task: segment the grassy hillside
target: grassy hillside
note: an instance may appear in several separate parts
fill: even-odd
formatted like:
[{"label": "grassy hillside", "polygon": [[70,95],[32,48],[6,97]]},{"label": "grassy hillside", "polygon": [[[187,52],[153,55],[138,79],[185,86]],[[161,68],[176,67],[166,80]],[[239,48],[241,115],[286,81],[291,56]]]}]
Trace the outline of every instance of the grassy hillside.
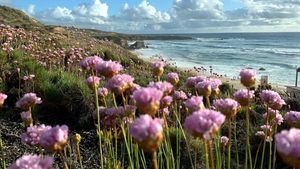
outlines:
[{"label": "grassy hillside", "polygon": [[[241,108],[235,100],[235,105],[232,118],[221,126],[226,117],[219,112],[211,111],[216,109],[211,106],[216,99],[232,97],[235,90],[228,84],[223,84],[215,77],[194,77],[189,79],[190,87],[183,85],[192,73],[174,68],[170,63],[165,62],[164,72],[160,78],[155,77],[149,62],[142,60],[121,45],[128,40],[153,38],[152,35],[127,35],[103,31],[44,25],[27,16],[22,11],[0,6],[0,92],[8,95],[4,105],[0,109],[0,128],[3,147],[0,143],[0,159],[2,167],[4,158],[7,166],[24,154],[37,154],[50,155],[55,158],[54,168],[63,168],[64,162],[71,168],[99,168],[104,160],[104,168],[152,168],[151,159],[157,157],[160,168],[205,168],[205,156],[212,166],[215,162],[219,169],[226,164],[227,154],[226,147],[220,147],[220,135],[229,135],[229,128],[233,127],[230,123],[233,119],[235,141],[231,157],[232,168],[240,168],[244,165],[245,157],[246,138],[252,143],[247,152],[253,156],[263,143],[263,139],[258,139],[255,134],[265,122],[263,116],[267,107],[261,100],[259,95],[264,88],[256,88],[251,86],[251,90],[255,90],[254,98],[240,99],[248,104]],[[141,148],[144,143],[134,139],[129,133],[131,122],[144,113],[144,105],[139,105],[132,98],[132,92],[141,86],[146,86],[153,81],[165,81],[169,72],[177,72],[180,78],[179,83],[169,86],[165,83],[156,93],[149,93],[140,99],[154,101],[158,92],[160,97],[156,102],[146,105],[156,109],[156,117],[163,119],[164,127],[162,124],[150,125],[154,131],[162,129],[161,134],[152,136],[158,139],[152,142],[163,141],[157,154],[153,153],[144,153]],[[25,110],[16,107],[16,103],[25,93],[33,92],[42,99],[42,103],[35,106],[29,105],[30,119],[36,124],[44,124],[53,126],[65,124],[69,126],[69,138],[63,143],[64,153],[51,153],[55,148],[59,149],[61,145],[51,148],[47,147],[30,146],[21,141],[20,137],[27,129],[20,117],[20,113]],[[124,69],[118,73],[131,75],[134,79],[134,85],[116,81],[117,85],[123,85],[128,89],[120,93],[110,90],[105,99],[97,97],[96,87],[91,90],[86,83],[86,78],[94,74],[102,78],[98,87],[104,87],[112,77],[107,76],[101,72],[86,70],[80,66],[80,62],[87,57],[96,55],[106,61],[112,60],[122,65]],[[183,129],[185,121],[195,108],[199,111],[205,106],[209,112],[223,117],[223,122],[213,123],[214,119],[208,119],[207,136],[212,139],[204,142],[202,133],[189,133]],[[211,92],[202,98],[197,96],[203,94],[195,86],[199,79],[209,84]],[[175,100],[165,107],[161,105],[163,94]],[[190,107],[183,102],[193,96],[199,100]],[[173,92],[181,90],[186,92],[187,96],[178,99]],[[280,116],[292,107],[286,104],[276,116]],[[249,114],[251,119],[247,124],[247,131],[249,137],[245,137],[245,122]],[[276,161],[276,168],[285,168],[279,157]],[[102,119],[93,117],[97,109],[100,109]],[[75,144],[77,139],[75,133],[79,133],[82,139],[79,145]],[[138,110],[125,110],[126,106],[137,106]],[[287,128],[286,124],[277,127],[277,122],[275,131]],[[257,164],[264,160],[258,152],[257,156]],[[270,163],[261,163],[263,169],[272,163],[270,159]],[[84,167],[79,167],[81,157]],[[151,149],[157,146],[150,142]],[[206,116],[194,120],[204,119],[204,124]],[[195,127],[203,123],[198,121]],[[149,129],[141,134],[153,131]],[[143,122],[139,128],[144,129]],[[249,97],[250,88],[246,96]],[[77,154],[80,149],[81,155]],[[252,83],[254,78],[250,77]],[[213,128],[208,128],[210,124]],[[276,133],[266,133],[271,135]],[[214,90],[213,85],[217,86]],[[169,38],[161,36],[165,39]]]}]

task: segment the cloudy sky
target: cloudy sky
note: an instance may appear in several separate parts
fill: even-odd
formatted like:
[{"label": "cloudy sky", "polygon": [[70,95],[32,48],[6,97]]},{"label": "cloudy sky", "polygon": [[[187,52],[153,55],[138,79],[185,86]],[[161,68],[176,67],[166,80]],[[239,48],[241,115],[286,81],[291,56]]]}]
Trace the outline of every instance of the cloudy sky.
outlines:
[{"label": "cloudy sky", "polygon": [[128,33],[188,33],[211,32],[285,32],[300,31],[300,0],[0,0],[0,4],[11,6],[22,10],[31,16],[46,24],[65,25],[89,28]]}]

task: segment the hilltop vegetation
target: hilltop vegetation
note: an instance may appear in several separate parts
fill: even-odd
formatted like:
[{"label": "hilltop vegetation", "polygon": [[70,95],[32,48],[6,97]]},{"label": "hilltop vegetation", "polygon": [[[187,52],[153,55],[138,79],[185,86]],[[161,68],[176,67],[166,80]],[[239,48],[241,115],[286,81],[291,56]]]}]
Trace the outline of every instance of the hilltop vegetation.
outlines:
[{"label": "hilltop vegetation", "polygon": [[[0,145],[1,166],[9,166],[18,158],[25,154],[33,153],[54,156],[54,168],[117,168],[156,168],[156,164],[162,168],[215,168],[222,169],[226,165],[230,168],[239,168],[246,164],[253,164],[249,157],[256,157],[258,167],[281,168],[286,167],[276,155],[272,140],[277,131],[287,128],[287,124],[281,125],[284,115],[290,108],[278,93],[268,90],[271,86],[255,88],[255,72],[247,68],[240,73],[247,79],[241,82],[245,89],[236,91],[228,84],[224,84],[215,77],[192,76],[191,72],[179,70],[161,59],[151,64],[126,49],[126,40],[149,38],[153,36],[127,35],[102,31],[55,26],[46,26],[25,15],[23,12],[6,7],[0,7],[0,92],[8,95],[4,104],[0,102],[0,118],[1,136],[4,146]],[[231,127],[235,127],[232,136],[232,149],[227,148],[221,136],[231,136]],[[266,149],[269,159],[267,164],[261,151],[262,144],[271,146]],[[273,113],[269,119],[269,107]],[[35,126],[40,124],[51,125],[47,126]],[[261,135],[255,137],[257,130]],[[34,124],[33,128],[26,127]],[[101,87],[107,87],[106,91]],[[4,96],[0,95],[2,101]]]}]

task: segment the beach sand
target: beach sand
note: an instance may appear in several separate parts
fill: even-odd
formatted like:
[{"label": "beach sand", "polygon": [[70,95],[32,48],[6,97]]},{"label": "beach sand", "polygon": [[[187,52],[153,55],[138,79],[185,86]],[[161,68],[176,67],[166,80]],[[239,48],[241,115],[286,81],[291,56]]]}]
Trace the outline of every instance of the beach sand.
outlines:
[{"label": "beach sand", "polygon": [[[202,70],[200,66],[191,68],[189,67],[180,67],[176,66],[176,69],[177,67],[179,71],[189,72],[193,75],[198,76],[198,75],[207,77],[214,76],[220,79],[223,83],[227,83],[233,86],[234,89],[241,89],[246,88],[241,84],[239,79],[237,79],[216,74],[216,73],[211,74],[208,70]],[[272,86],[272,90],[276,91],[280,93],[286,93],[286,86],[284,85],[276,84],[272,84],[268,83]],[[150,62],[156,59],[152,56],[144,56],[140,53],[136,51],[130,51],[135,54],[140,58],[146,61]],[[256,87],[261,83],[259,81],[260,77],[259,76],[257,80]]]}]

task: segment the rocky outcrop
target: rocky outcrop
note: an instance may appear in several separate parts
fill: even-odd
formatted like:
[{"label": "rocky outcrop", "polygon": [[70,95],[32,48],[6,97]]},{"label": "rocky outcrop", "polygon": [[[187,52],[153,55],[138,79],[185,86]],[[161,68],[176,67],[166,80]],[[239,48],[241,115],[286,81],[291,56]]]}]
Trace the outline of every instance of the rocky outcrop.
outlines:
[{"label": "rocky outcrop", "polygon": [[146,48],[144,41],[136,41],[135,43],[129,46],[129,49],[137,49]]}]

